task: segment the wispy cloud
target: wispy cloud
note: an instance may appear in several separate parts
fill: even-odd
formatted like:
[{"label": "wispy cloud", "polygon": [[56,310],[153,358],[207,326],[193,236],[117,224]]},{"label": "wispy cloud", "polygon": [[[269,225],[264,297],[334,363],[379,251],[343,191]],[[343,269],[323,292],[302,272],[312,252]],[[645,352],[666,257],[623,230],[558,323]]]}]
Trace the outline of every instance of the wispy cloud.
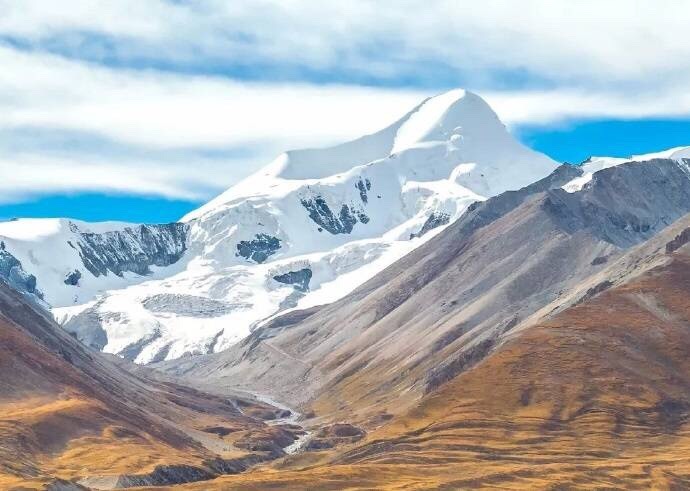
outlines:
[{"label": "wispy cloud", "polygon": [[377,129],[405,111],[422,97],[420,92],[345,86],[323,86],[306,83],[247,83],[219,77],[184,75],[149,70],[145,71],[115,69],[61,58],[53,55],[28,53],[0,47],[0,65],[7,68],[0,73],[0,103],[5,102],[5,108],[0,113],[0,126],[9,127],[29,126],[58,127],[80,130],[87,130],[126,142],[159,146],[232,145],[271,141],[275,144],[308,144],[352,136],[354,131],[368,131]]},{"label": "wispy cloud", "polygon": [[110,63],[139,65],[143,62],[178,67],[191,66],[198,70],[255,65],[283,68],[289,76],[300,73],[298,66],[312,71],[365,74],[372,79],[394,79],[404,81],[425,67],[446,67],[463,75],[471,85],[505,83],[505,79],[612,86],[622,83],[650,86],[671,78],[677,81],[690,73],[690,44],[685,41],[690,4],[671,0],[582,0],[575,2],[544,0],[490,0],[457,2],[453,0],[351,0],[339,2],[264,0],[229,2],[222,0],[173,1],[155,0],[121,0],[113,3],[100,0],[69,0],[57,3],[39,0],[1,1],[0,33],[39,49],[52,50],[78,58],[85,57]]},{"label": "wispy cloud", "polygon": [[0,47],[0,106],[0,190],[8,200],[37,193],[96,190],[128,192],[200,199],[209,197],[240,179],[288,148],[332,143],[384,127],[422,99],[419,92],[343,86],[322,86],[304,83],[283,84],[247,83],[220,78],[174,74],[157,71],[140,71],[115,69],[62,58],[50,54],[26,53],[5,47]]},{"label": "wispy cloud", "polygon": [[493,92],[489,91],[481,94],[501,117],[504,122],[510,125],[528,124],[532,125],[557,123],[569,120],[606,118],[619,119],[639,119],[655,117],[677,118],[690,116],[690,91],[685,86],[670,88],[665,92],[649,91],[644,92],[628,91],[594,90],[561,88],[557,89]]},{"label": "wispy cloud", "polygon": [[98,190],[204,199],[237,181],[285,149],[329,144],[377,130],[403,114],[424,97],[461,84],[484,95],[506,124],[549,124],[575,118],[681,117],[690,115],[690,46],[685,37],[690,14],[690,3],[659,0],[554,2],[546,0],[459,2],[448,0],[351,1],[337,2],[259,0],[251,2],[135,0],[0,1],[0,174],[0,191],[7,201],[38,193]]}]

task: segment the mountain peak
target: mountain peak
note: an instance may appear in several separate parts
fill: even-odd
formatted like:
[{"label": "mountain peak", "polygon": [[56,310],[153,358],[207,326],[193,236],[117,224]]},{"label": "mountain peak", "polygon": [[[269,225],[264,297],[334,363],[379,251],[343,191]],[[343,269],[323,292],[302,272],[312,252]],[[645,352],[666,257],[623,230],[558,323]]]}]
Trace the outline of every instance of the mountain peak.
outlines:
[{"label": "mountain peak", "polygon": [[507,131],[491,107],[479,96],[463,89],[455,89],[427,99],[404,118],[396,134],[392,152],[396,153],[419,144],[436,141],[461,140],[464,133],[476,134],[489,131],[497,133],[503,133]]},{"label": "mountain peak", "polygon": [[495,142],[497,138],[502,141],[510,138],[505,127],[491,108],[481,97],[471,92],[458,88],[427,98],[404,116],[391,125],[377,132],[340,145],[318,149],[308,149],[288,151],[275,160],[271,166],[275,176],[284,179],[319,179],[347,171],[354,167],[387,157],[418,146],[427,144],[452,141],[457,144],[463,140],[463,135],[468,135],[485,143]]},{"label": "mountain peak", "polygon": [[69,222],[37,239],[13,240],[16,230],[5,233],[8,260],[26,274],[20,276],[28,292],[38,289],[68,330],[104,350],[144,363],[223,349],[245,337],[254,325],[284,310],[333,302],[458,219],[471,204],[511,189],[516,190],[544,177],[557,168],[554,161],[516,141],[486,102],[478,95],[457,88],[425,100],[399,120],[377,132],[333,147],[287,151],[267,166],[184,218],[184,223],[147,226],[98,225]]},{"label": "mountain peak", "polygon": [[[544,155],[529,149],[513,138],[489,104],[477,94],[463,89],[454,89],[426,99],[394,123],[374,133],[332,147],[292,150],[283,153],[267,166],[203,206],[182,218],[183,222],[196,219],[222,205],[249,196],[262,196],[269,187],[279,193],[288,192],[301,182],[326,179],[347,173],[358,167],[406,154],[404,158],[397,159],[394,166],[403,180],[437,180],[462,164],[470,164],[475,171],[467,183],[473,191],[483,195],[492,195],[512,188],[524,186],[549,173],[555,168],[556,163]],[[418,151],[427,152],[427,157],[418,156]]]}]

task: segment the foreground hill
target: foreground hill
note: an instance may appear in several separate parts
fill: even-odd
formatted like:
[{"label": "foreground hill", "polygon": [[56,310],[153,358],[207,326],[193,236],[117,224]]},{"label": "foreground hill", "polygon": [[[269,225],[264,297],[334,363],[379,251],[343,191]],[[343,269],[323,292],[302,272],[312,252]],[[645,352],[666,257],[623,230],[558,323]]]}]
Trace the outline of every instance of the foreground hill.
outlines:
[{"label": "foreground hill", "polygon": [[305,457],[278,471],[252,472],[230,480],[220,478],[202,489],[455,489],[476,488],[499,489],[687,489],[690,485],[690,337],[690,216],[686,216],[643,244],[633,248],[576,287],[568,298],[555,299],[548,308],[556,313],[508,334],[488,355],[440,387],[424,395],[417,405],[372,432],[360,444]]},{"label": "foreground hill", "polygon": [[146,484],[159,484],[207,479],[223,473],[240,471],[258,462],[283,455],[282,448],[287,446],[296,438],[290,429],[279,426],[268,426],[258,417],[275,418],[275,409],[247,398],[219,398],[174,383],[141,370],[133,374],[127,364],[87,349],[55,324],[47,314],[0,281],[0,454],[0,489],[43,489],[44,485],[58,489],[81,489],[74,481],[105,489]]}]

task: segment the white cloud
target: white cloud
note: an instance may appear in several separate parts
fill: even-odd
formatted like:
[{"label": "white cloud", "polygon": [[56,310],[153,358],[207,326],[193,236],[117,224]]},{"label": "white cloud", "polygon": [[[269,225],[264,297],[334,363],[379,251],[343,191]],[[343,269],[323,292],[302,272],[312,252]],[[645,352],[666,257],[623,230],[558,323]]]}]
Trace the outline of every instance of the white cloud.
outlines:
[{"label": "white cloud", "polygon": [[690,116],[690,91],[683,86],[660,93],[652,92],[622,92],[577,90],[569,88],[540,91],[522,91],[488,92],[481,94],[507,125],[545,125],[569,120],[606,118],[619,119],[638,119],[664,117],[674,118]]},{"label": "white cloud", "polygon": [[[455,73],[486,98],[508,125],[551,123],[573,118],[631,118],[690,116],[690,43],[685,42],[690,3],[658,0],[610,1],[491,0],[460,2],[449,0],[353,0],[334,2],[268,0],[235,2],[216,0],[177,2],[158,0],[73,0],[58,2],[0,0],[0,61],[0,189],[5,201],[39,193],[100,190],[204,199],[237,181],[285,149],[328,144],[372,132],[391,122],[437,89],[400,89],[346,85],[354,80],[423,80],[427,84],[447,85]],[[202,76],[196,70],[238,66],[267,67],[267,81],[242,81],[242,70],[223,76]],[[99,150],[71,144],[70,139],[45,144],[41,131],[54,131],[93,142],[109,142]],[[8,144],[14,131],[28,134],[38,129],[36,138]],[[343,79],[339,85],[310,82],[325,75]]]},{"label": "white cloud", "polygon": [[76,155],[68,156],[21,153],[7,156],[0,154],[0,203],[23,201],[39,195],[61,193],[98,192],[152,195],[196,201],[203,200],[216,193],[223,186],[218,180],[226,177],[234,181],[242,177],[242,173],[227,172],[227,165],[233,165],[232,160],[223,163],[199,162],[192,163],[162,162],[156,160],[134,161],[123,159],[112,160],[107,158],[91,159]]},{"label": "white cloud", "polygon": [[[109,36],[108,54],[123,61],[144,57],[194,64],[201,60],[297,65],[313,69],[355,71],[374,76],[411,75],[433,62],[464,73],[477,83],[505,75],[505,70],[521,70],[546,81],[606,85],[623,83],[650,86],[672,78],[677,81],[690,74],[690,43],[686,43],[690,3],[671,0],[577,0],[480,0],[459,2],[454,0],[353,0],[333,2],[310,0],[261,0],[233,2],[222,0],[201,0],[193,2],[171,2],[160,0],[68,0],[61,2],[0,0],[0,32],[47,46],[59,45],[61,35],[68,46],[75,33],[87,32]],[[89,52],[92,43],[86,40],[71,47],[74,54]]]},{"label": "white cloud", "polygon": [[[422,93],[360,87],[287,84],[245,83],[226,79],[148,71],[119,70],[39,53],[25,53],[5,47],[0,48],[0,133],[0,191],[5,202],[39,194],[74,191],[113,191],[201,200],[209,198],[273,159],[279,153],[290,148],[331,143],[359,136],[391,123],[423,98]],[[83,141],[73,149],[69,143],[76,139]],[[58,133],[57,137],[46,138],[45,133]],[[101,139],[108,143],[95,151]],[[67,143],[59,141],[62,133]]]},{"label": "white cloud", "polygon": [[310,84],[287,84],[247,83],[219,78],[180,75],[150,71],[119,70],[62,59],[52,55],[23,53],[0,47],[0,88],[0,126],[9,127],[33,126],[62,128],[95,132],[126,143],[167,147],[202,146],[231,146],[271,142],[273,147],[287,145],[321,144],[376,130],[400,116],[424,97],[418,92],[342,86],[321,86]]}]

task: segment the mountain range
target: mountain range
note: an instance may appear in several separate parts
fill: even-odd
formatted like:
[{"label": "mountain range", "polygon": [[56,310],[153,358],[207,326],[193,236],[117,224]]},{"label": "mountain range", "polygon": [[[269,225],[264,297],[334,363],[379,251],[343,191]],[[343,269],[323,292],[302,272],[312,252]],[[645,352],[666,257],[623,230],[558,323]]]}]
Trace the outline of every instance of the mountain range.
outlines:
[{"label": "mountain range", "polygon": [[376,133],[330,148],[286,152],[272,163],[176,223],[149,225],[114,223],[90,224],[67,219],[21,220],[0,224],[5,264],[0,270],[11,283],[48,305],[59,322],[86,344],[142,364],[223,350],[247,336],[257,326],[278,313],[334,301],[433,236],[475,202],[530,183],[550,173],[556,163],[516,142],[482,98],[459,89],[428,99],[392,125]]},{"label": "mountain range", "polygon": [[538,489],[644,488],[679,489],[689,488],[690,341],[690,147],[626,158],[592,157],[579,165],[559,164],[517,142],[485,102],[470,92],[455,90],[426,100],[396,123],[378,132],[332,148],[286,152],[265,168],[174,224],[85,223],[67,219],[10,221],[0,224],[0,362],[6,377],[0,384],[0,485],[20,489],[109,489],[139,486],[165,486],[183,489]]}]

